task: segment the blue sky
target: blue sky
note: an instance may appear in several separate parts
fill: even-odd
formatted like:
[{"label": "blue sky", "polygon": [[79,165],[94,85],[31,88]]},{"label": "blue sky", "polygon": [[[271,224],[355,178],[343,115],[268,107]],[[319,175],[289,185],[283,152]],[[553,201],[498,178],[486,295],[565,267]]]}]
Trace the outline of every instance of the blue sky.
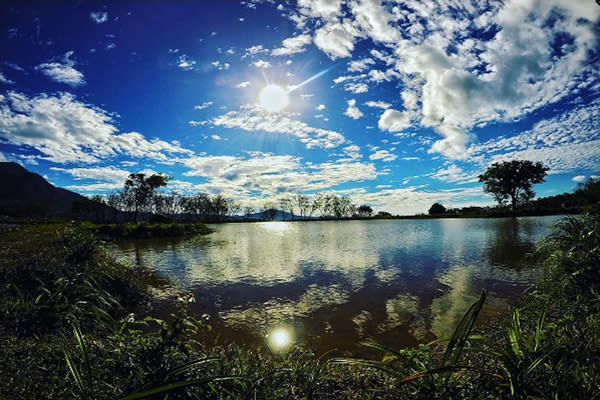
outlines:
[{"label": "blue sky", "polygon": [[220,193],[256,207],[287,193],[335,192],[394,214],[425,212],[434,201],[450,207],[491,204],[493,198],[483,194],[477,175],[493,162],[515,159],[541,161],[551,169],[546,183],[535,187],[540,197],[572,190],[578,181],[600,174],[599,49],[600,7],[593,1],[449,1],[301,0],[297,2],[170,1],[58,2],[6,1],[0,2],[0,160],[16,161],[58,185],[84,194],[105,193],[120,189],[129,172],[167,173],[171,178],[167,191]]}]

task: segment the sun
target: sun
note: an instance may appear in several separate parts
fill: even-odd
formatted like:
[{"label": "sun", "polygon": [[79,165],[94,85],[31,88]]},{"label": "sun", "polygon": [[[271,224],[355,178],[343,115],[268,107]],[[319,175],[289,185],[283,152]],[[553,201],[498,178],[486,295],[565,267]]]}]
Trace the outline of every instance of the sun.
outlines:
[{"label": "sun", "polygon": [[259,105],[264,109],[270,112],[278,112],[284,109],[289,103],[289,99],[287,91],[281,87],[273,84],[269,84],[260,91],[259,98]]}]

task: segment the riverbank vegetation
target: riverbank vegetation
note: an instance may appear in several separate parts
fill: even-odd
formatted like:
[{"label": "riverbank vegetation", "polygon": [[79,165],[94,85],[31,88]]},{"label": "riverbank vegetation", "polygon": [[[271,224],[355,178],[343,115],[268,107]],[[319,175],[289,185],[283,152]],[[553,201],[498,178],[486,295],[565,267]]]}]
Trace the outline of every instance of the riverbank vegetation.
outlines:
[{"label": "riverbank vegetation", "polygon": [[127,239],[148,238],[167,237],[197,235],[202,235],[211,233],[212,231],[208,226],[203,223],[198,222],[194,223],[186,223],[182,222],[176,223],[148,223],[142,222],[140,223],[99,224],[87,223],[80,224],[82,227],[101,237],[107,237],[113,239]]},{"label": "riverbank vegetation", "polygon": [[476,317],[484,296],[467,311],[452,337],[410,349],[387,348],[372,343],[367,345],[381,352],[381,358],[363,359],[335,359],[336,353],[317,355],[300,344],[287,353],[274,353],[263,347],[217,346],[205,339],[209,321],[190,314],[185,302],[175,302],[173,315],[163,321],[146,315],[153,311],[144,306],[150,295],[151,271],[116,263],[90,232],[72,226],[40,225],[17,228],[0,236],[0,377],[0,398],[23,399],[79,398],[84,399],[145,398],[168,399],[300,399],[497,398],[597,398],[600,393],[600,218],[597,208],[582,216],[563,219],[550,237],[540,245],[535,261],[541,268],[541,280],[522,299],[521,306],[490,326],[478,327]]}]

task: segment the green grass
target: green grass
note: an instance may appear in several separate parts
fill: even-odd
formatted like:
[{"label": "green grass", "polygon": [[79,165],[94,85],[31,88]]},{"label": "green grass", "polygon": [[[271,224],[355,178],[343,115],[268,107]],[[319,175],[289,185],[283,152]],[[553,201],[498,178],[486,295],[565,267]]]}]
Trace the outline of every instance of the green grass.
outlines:
[{"label": "green grass", "polygon": [[600,219],[597,210],[583,216],[565,218],[539,248],[536,262],[542,270],[540,281],[522,300],[521,305],[490,326],[477,327],[477,316],[485,300],[485,293],[468,309],[450,337],[409,349],[385,347],[376,343],[365,344],[383,354],[379,359],[334,358],[332,353],[318,357],[309,349],[299,346],[286,353],[272,353],[261,347],[215,346],[198,339],[209,326],[193,317],[184,303],[176,303],[176,311],[166,320],[128,314],[127,307],[146,299],[150,272],[116,263],[88,230],[62,225],[29,226],[0,234],[0,398],[15,399],[354,399],[491,399],[504,398],[527,399],[600,399]]},{"label": "green grass", "polygon": [[208,234],[213,231],[203,223],[143,223],[98,224],[84,223],[82,226],[94,233],[103,237],[107,237],[116,239],[135,238],[170,237],[179,236],[185,236],[201,234]]}]

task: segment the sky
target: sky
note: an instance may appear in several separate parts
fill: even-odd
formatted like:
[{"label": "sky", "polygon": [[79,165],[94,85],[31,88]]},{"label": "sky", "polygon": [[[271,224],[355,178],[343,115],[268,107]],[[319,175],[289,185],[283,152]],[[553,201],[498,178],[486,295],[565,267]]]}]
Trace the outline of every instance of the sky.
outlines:
[{"label": "sky", "polygon": [[51,183],[87,195],[109,193],[120,189],[130,172],[163,173],[171,177],[166,192],[221,194],[256,208],[285,194],[331,192],[350,197],[355,203],[402,215],[426,212],[435,201],[450,207],[493,204],[493,198],[483,193],[478,177],[493,162],[520,159],[539,161],[551,169],[545,183],[533,187],[541,197],[572,191],[578,182],[600,175],[600,65],[599,58],[600,6],[591,0],[449,1],[305,0],[281,2],[255,1],[4,1],[0,2],[0,161],[15,161],[48,179]]}]

